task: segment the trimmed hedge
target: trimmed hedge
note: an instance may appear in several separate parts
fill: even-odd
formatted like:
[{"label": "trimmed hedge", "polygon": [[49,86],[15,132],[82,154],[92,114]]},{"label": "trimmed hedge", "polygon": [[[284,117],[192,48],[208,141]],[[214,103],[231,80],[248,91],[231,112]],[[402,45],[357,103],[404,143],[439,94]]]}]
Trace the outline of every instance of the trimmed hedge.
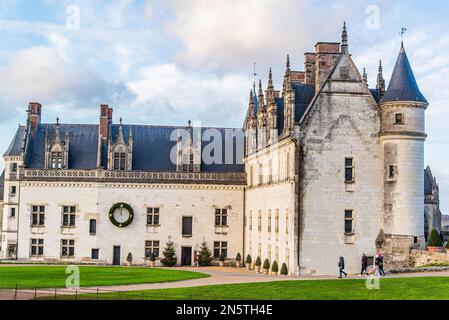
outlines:
[{"label": "trimmed hedge", "polygon": [[269,270],[270,268],[270,263],[268,259],[267,258],[264,262],[263,267],[264,270]]},{"label": "trimmed hedge", "polygon": [[242,259],[241,255],[239,252],[236,257],[236,261],[241,261]]},{"label": "trimmed hedge", "polygon": [[279,270],[278,263],[275,261],[274,260],[271,271],[276,274],[280,271]]},{"label": "trimmed hedge", "polygon": [[288,269],[286,263],[283,263],[282,267],[281,268],[281,275],[288,275]]},{"label": "trimmed hedge", "polygon": [[441,247],[442,245],[441,237],[435,229],[433,229],[430,235],[429,242],[428,241],[428,246]]},{"label": "trimmed hedge", "polygon": [[261,260],[261,258],[259,257],[257,257],[255,265],[258,267],[260,267],[262,263]]},{"label": "trimmed hedge", "polygon": [[251,265],[252,261],[252,259],[250,255],[248,255],[246,259],[246,264],[247,264]]}]

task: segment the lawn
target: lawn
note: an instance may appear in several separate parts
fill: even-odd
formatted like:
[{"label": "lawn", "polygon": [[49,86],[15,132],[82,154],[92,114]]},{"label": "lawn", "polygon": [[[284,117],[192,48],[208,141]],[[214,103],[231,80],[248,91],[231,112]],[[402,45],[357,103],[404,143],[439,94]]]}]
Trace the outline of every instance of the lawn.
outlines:
[{"label": "lawn", "polygon": [[[208,275],[200,273],[180,270],[173,270],[149,268],[137,267],[128,268],[120,267],[104,267],[80,266],[80,286],[82,287],[132,284],[153,283],[176,281],[208,277]],[[66,280],[69,274],[66,274],[66,266],[6,266],[0,268],[0,289],[6,289],[18,287],[19,288],[57,288],[66,287]]]},{"label": "lawn", "polygon": [[[449,299],[449,277],[419,277],[415,278],[394,278],[380,279],[380,290],[367,290],[365,280],[328,280],[294,281],[262,283],[223,285],[159,290],[154,290],[123,293],[112,293],[100,294],[99,299],[106,299],[110,300],[117,299],[176,300],[295,300],[424,300],[428,299],[437,300]],[[96,295],[88,295],[83,297],[79,296],[78,299],[96,299]],[[64,299],[74,299],[74,297],[67,297]]]}]

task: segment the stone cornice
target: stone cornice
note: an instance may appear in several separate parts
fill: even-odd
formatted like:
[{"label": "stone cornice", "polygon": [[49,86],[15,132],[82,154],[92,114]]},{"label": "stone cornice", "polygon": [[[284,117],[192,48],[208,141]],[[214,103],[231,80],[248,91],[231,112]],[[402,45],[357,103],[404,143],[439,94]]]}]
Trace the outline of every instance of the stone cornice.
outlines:
[{"label": "stone cornice", "polygon": [[426,110],[429,104],[424,103],[420,102],[413,101],[407,102],[402,102],[396,101],[398,102],[388,102],[380,104],[381,109],[395,108],[402,107],[420,108]]}]

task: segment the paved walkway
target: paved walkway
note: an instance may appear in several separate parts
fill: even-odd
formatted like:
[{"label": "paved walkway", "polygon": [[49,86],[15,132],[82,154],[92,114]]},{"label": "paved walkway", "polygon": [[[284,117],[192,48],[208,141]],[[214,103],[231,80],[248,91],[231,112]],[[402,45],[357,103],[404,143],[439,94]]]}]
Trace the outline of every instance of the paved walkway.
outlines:
[{"label": "paved walkway", "polygon": [[[333,280],[337,277],[327,276],[305,277],[306,276],[297,277],[291,276],[287,277],[283,276],[269,276],[255,273],[254,271],[248,271],[244,269],[211,267],[205,268],[195,268],[178,268],[175,270],[184,270],[202,272],[210,275],[210,277],[172,282],[145,284],[119,285],[82,288],[77,291],[74,289],[48,289],[26,290],[20,290],[16,297],[15,290],[0,291],[0,300],[28,300],[37,297],[59,295],[73,295],[77,292],[78,294],[85,293],[94,293],[98,292],[103,293],[111,291],[117,292],[138,291],[142,290],[161,289],[192,287],[226,284],[249,283],[271,282],[276,281],[313,280]],[[388,275],[387,278],[422,277],[449,277],[449,270],[442,272],[431,272],[398,274]],[[360,279],[360,276],[350,276],[346,279]]]}]

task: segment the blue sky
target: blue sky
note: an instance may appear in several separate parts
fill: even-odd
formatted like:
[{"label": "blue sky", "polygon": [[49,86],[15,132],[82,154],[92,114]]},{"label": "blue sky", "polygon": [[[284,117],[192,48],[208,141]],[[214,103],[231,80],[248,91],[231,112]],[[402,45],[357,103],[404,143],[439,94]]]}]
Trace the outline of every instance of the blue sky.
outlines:
[{"label": "blue sky", "polygon": [[350,36],[350,50],[359,68],[367,67],[370,84],[374,87],[378,60],[383,59],[385,78],[389,79],[399,48],[401,27],[406,27],[405,44],[420,87],[430,102],[427,117],[426,163],[430,165],[440,184],[443,211],[449,214],[449,169],[445,161],[449,156],[449,141],[446,120],[449,115],[447,76],[449,72],[449,27],[444,14],[449,11],[449,2],[406,0],[401,1],[303,0],[243,0],[227,1],[205,0],[169,0],[165,1],[141,0],[90,1],[86,0],[0,0],[0,151],[6,149],[19,123],[24,124],[26,105],[30,100],[43,103],[43,121],[52,122],[59,116],[62,122],[97,123],[99,103],[109,103],[114,109],[115,118],[123,117],[126,123],[185,124],[190,119],[208,126],[240,127],[245,113],[251,84],[253,62],[257,62],[257,71],[265,84],[269,67],[273,68],[276,86],[280,88],[286,55],[291,54],[293,69],[303,70],[303,52],[312,51],[317,41],[339,41],[342,22],[347,20]]}]

